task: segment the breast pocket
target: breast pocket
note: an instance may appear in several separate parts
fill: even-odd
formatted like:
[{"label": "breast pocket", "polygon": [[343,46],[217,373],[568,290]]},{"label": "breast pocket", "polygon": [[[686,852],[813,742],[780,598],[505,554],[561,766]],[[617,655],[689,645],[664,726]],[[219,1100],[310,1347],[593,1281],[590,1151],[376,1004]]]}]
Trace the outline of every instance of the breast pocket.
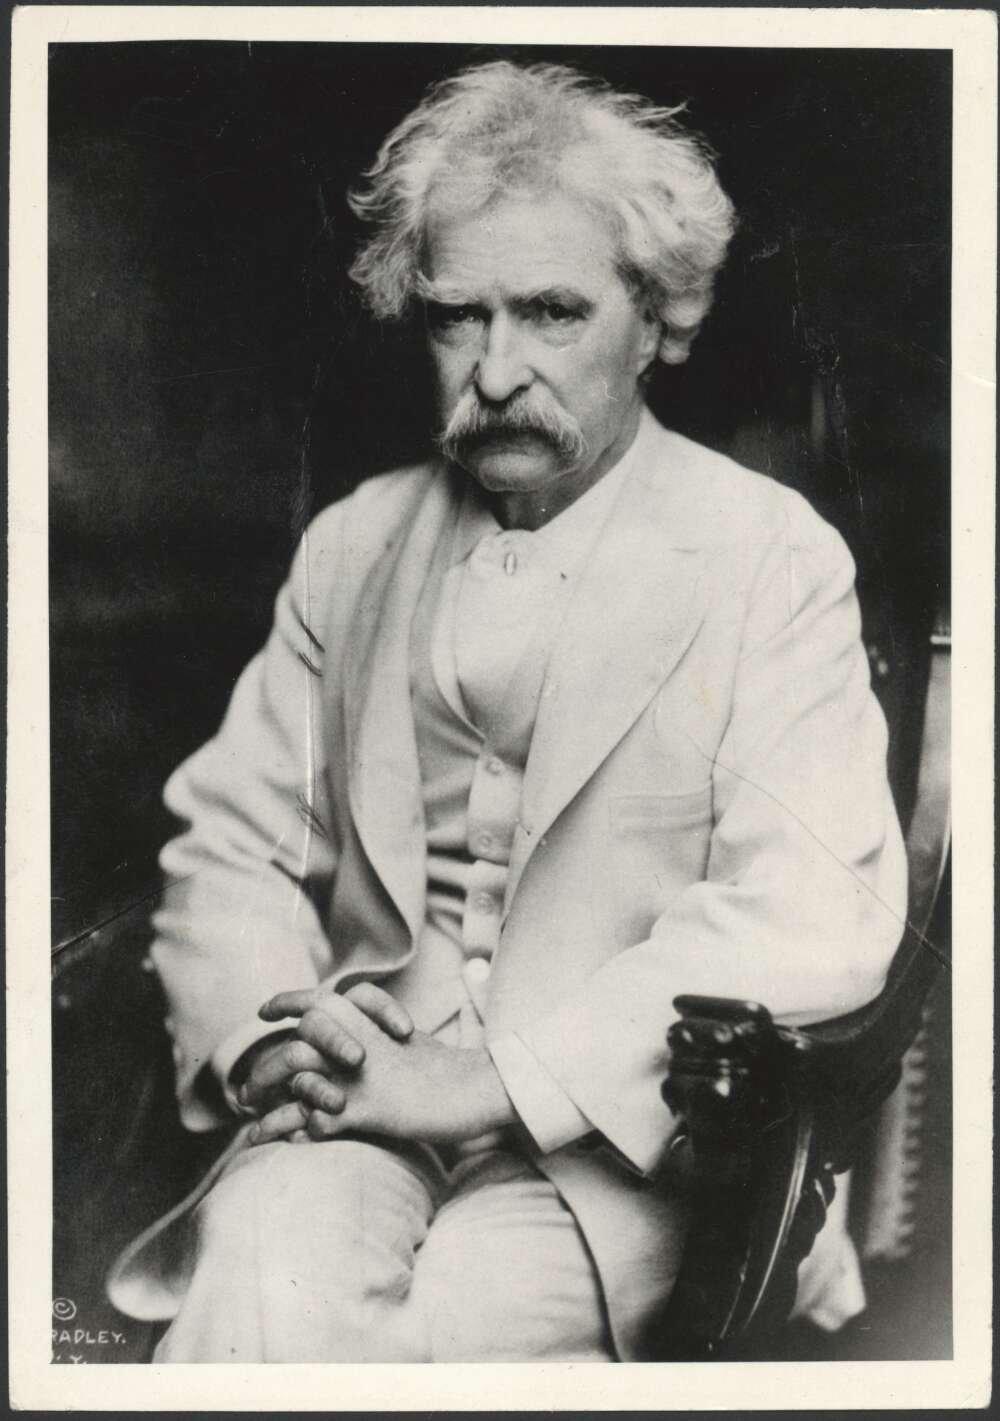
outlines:
[{"label": "breast pocket", "polygon": [[713,824],[712,785],[710,780],[701,786],[676,795],[636,794],[618,797],[610,801],[610,868],[620,942],[624,945],[644,939],[654,922],[680,891],[705,877]]}]

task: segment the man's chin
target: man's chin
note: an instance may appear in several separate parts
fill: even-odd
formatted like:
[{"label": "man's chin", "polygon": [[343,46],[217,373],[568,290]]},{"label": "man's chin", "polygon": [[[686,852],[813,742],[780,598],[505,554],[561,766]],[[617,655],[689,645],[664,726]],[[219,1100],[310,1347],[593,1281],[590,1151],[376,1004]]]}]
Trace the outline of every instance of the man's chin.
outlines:
[{"label": "man's chin", "polygon": [[550,445],[539,439],[501,444],[482,444],[461,450],[457,462],[483,487],[492,492],[528,489],[544,485],[554,476],[565,471],[565,465]]}]

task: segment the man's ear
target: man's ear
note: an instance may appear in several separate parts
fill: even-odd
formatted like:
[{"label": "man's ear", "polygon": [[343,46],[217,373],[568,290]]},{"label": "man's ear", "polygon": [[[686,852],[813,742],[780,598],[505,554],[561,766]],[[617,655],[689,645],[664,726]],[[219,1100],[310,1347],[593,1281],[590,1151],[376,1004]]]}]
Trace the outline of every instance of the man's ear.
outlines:
[{"label": "man's ear", "polygon": [[659,318],[648,307],[643,313],[641,331],[636,353],[637,375],[641,377],[647,373],[655,360],[662,340],[663,326]]}]

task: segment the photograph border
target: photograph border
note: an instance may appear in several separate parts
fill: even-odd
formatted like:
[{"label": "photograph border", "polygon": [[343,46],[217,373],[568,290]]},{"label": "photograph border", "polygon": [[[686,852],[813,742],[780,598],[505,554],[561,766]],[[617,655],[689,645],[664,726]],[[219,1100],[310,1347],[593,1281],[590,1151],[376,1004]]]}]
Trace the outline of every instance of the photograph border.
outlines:
[{"label": "photograph border", "polygon": [[[997,21],[985,10],[702,8],[253,7],[247,6],[22,6],[13,14],[11,75],[7,847],[8,1235],[10,1401],[17,1410],[617,1410],[974,1408],[988,1404],[991,1382],[992,1216],[993,820],[996,237]],[[51,1094],[49,968],[49,758],[47,565],[47,46],[52,43],[179,39],[343,42],[540,44],[564,41],[571,26],[574,44],[824,48],[950,49],[953,55],[952,482],[954,1021],[962,1024],[954,1034],[954,1356],[949,1362],[626,1364],[616,1367],[551,1364],[396,1366],[296,1365],[134,1365],[74,1368],[51,1365]]]}]

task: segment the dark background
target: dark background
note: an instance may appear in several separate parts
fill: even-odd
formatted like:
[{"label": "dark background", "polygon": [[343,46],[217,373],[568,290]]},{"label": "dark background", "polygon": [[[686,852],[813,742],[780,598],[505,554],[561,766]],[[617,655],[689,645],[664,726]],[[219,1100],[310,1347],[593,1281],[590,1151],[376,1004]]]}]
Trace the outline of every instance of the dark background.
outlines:
[{"label": "dark background", "polygon": [[[661,420],[798,488],[844,533],[855,554],[874,683],[891,722],[890,770],[904,821],[910,808],[931,622],[948,600],[950,54],[926,51],[544,48],[142,42],[50,47],[50,545],[53,942],[65,945],[55,993],[55,1291],[75,1298],[89,1326],[127,1326],[102,1298],[101,1276],[116,1247],[178,1197],[163,1154],[189,1151],[173,1118],[169,1060],[154,983],[138,971],[159,847],[172,828],[159,798],[166,775],[215,730],[238,672],[266,635],[274,596],[306,518],[369,474],[420,455],[426,447],[427,391],[416,329],[381,327],[364,317],[344,273],[360,235],[343,197],[388,130],[414,105],[428,83],[467,62],[505,54],[573,63],[665,103],[687,102],[691,122],[711,140],[742,222],[713,312],[686,367],[658,370],[649,399]],[[948,1356],[949,1056],[946,1003],[930,1045],[922,1193],[915,1209],[921,1242],[906,1266],[865,1271],[871,1309],[832,1344],[807,1336],[800,1356]],[[148,1355],[148,1330],[127,1324],[128,1345],[87,1359],[129,1361]],[[948,934],[946,903],[935,932]]]},{"label": "dark background", "polygon": [[368,322],[344,273],[360,233],[343,197],[384,136],[434,79],[468,61],[504,53],[572,62],[665,103],[681,102],[721,155],[721,176],[743,220],[713,313],[687,366],[658,372],[650,400],[662,420],[798,487],[844,532],[856,556],[870,637],[891,677],[904,677],[947,576],[950,55],[939,52],[537,48],[147,42],[52,46],[50,82],[50,331],[53,938],[70,938],[155,885],[155,853],[171,826],[159,798],[164,778],[217,724],[238,671],[266,635],[273,597],[306,517],[371,473],[420,454],[425,445],[427,407],[418,333]]}]

